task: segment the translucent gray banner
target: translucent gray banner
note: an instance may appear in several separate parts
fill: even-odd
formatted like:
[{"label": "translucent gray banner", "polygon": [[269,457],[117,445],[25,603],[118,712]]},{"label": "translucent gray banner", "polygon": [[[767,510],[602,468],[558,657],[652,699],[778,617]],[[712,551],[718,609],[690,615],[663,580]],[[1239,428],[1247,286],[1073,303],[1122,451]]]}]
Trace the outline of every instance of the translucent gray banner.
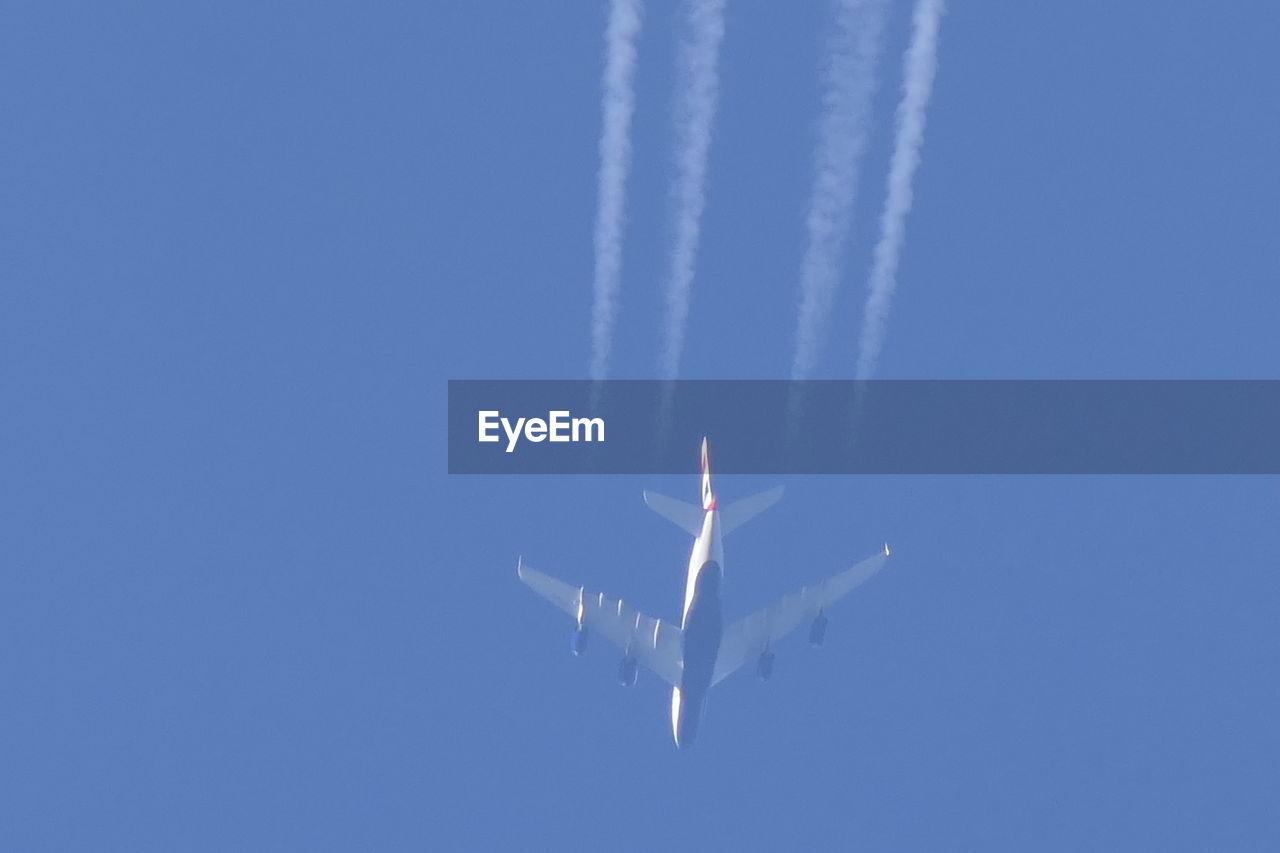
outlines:
[{"label": "translucent gray banner", "polygon": [[527,381],[455,380],[449,382],[448,472],[462,474],[671,474],[697,471],[700,440],[709,437],[716,473],[761,474],[1280,474],[1280,381],[631,381]]}]

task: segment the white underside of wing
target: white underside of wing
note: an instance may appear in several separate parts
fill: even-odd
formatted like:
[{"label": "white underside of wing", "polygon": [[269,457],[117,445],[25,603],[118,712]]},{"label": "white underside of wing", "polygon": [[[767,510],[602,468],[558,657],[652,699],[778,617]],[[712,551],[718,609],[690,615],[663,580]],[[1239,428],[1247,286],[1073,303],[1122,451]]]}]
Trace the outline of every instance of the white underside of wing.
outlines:
[{"label": "white underside of wing", "polygon": [[844,571],[816,584],[804,587],[783,597],[772,604],[728,626],[724,632],[712,679],[714,685],[760,655],[768,648],[863,583],[881,569],[889,554],[887,545],[882,551]]},{"label": "white underside of wing", "polygon": [[683,636],[679,626],[647,615],[626,605],[623,601],[571,585],[532,568],[520,561],[517,571],[519,578],[534,591],[621,649],[635,657],[636,661],[674,687],[680,684],[683,667]]}]

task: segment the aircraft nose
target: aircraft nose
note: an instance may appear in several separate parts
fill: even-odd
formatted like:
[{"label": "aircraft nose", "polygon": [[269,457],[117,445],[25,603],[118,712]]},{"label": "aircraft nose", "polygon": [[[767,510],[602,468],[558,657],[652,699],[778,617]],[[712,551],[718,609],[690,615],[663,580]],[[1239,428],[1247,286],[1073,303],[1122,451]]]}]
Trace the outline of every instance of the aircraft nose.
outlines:
[{"label": "aircraft nose", "polygon": [[671,713],[672,732],[676,746],[682,751],[688,749],[693,740],[694,728],[689,725],[689,709],[685,707],[684,697],[680,688],[676,687],[672,690]]},{"label": "aircraft nose", "polygon": [[693,744],[698,733],[699,723],[695,708],[686,708],[684,713],[680,717],[675,728],[675,739],[677,747],[683,751],[688,750]]}]

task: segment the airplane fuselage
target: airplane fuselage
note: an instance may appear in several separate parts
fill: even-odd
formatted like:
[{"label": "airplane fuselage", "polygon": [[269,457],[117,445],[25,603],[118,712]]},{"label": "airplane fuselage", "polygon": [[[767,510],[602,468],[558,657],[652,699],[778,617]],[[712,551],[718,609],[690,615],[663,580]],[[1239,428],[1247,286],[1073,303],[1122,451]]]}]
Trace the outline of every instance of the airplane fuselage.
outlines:
[{"label": "airplane fuselage", "polygon": [[719,514],[712,499],[711,506],[705,510],[702,529],[693,544],[689,561],[682,621],[683,641],[683,672],[680,684],[672,689],[671,707],[673,734],[679,748],[688,748],[696,737],[707,693],[710,686],[723,631],[721,600],[724,559]]}]

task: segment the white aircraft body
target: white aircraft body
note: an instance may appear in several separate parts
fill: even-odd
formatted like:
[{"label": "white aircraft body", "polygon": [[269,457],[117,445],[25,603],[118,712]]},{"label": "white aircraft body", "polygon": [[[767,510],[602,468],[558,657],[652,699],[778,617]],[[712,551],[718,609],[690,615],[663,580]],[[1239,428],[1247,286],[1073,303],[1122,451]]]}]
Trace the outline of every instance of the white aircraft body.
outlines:
[{"label": "white aircraft body", "polygon": [[525,584],[577,620],[571,647],[575,656],[585,651],[589,629],[597,632],[624,651],[618,678],[626,687],[634,684],[641,664],[672,686],[671,717],[675,743],[684,750],[696,737],[708,689],[750,661],[756,661],[758,675],[765,680],[771,676],[774,658],[773,645],[806,621],[810,622],[810,643],[816,646],[823,642],[827,621],[826,608],[874,575],[890,555],[887,544],[873,556],[817,584],[804,587],[745,618],[724,628],[720,609],[724,562],[723,537],[773,504],[783,495],[781,486],[719,509],[712,487],[708,443],[704,437],[701,449],[701,507],[645,491],[646,505],[695,536],[688,564],[682,619],[679,625],[647,616],[624,603],[553,578],[518,561],[517,575]]}]

